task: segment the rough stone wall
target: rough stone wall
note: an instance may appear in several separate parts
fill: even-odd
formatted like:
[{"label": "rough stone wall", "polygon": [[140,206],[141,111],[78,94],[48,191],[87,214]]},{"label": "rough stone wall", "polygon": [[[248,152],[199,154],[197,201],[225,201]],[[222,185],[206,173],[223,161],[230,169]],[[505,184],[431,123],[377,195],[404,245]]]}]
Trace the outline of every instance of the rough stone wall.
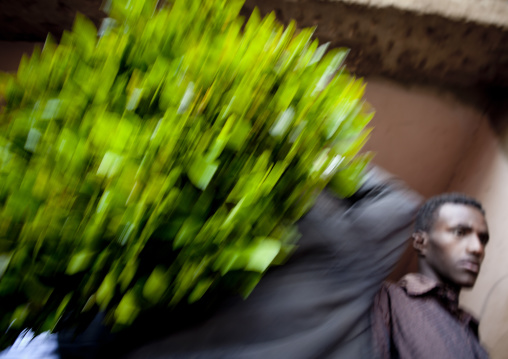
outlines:
[{"label": "rough stone wall", "polygon": [[[331,42],[332,46],[347,47],[351,49],[347,62],[351,71],[362,76],[372,76],[379,75],[399,80],[459,88],[463,87],[508,86],[508,1],[504,0],[247,0],[243,11],[246,16],[257,5],[263,14],[274,11],[280,20],[287,22],[291,19],[296,19],[299,27],[317,26],[316,35],[322,42]],[[76,12],[80,12],[91,18],[97,26],[105,15],[100,9],[102,0],[0,0],[0,40],[17,41],[43,41],[48,31],[58,38],[64,29],[70,29]]]},{"label": "rough stone wall", "polygon": [[468,87],[494,85],[501,86],[508,86],[508,32],[507,28],[466,20],[456,20],[429,12],[418,12],[403,8],[391,6],[378,7],[373,5],[381,1],[369,1],[367,5],[362,3],[367,1],[299,1],[271,0],[247,0],[246,5],[250,10],[257,5],[263,14],[274,11],[281,20],[286,22],[295,18],[299,26],[317,26],[316,35],[322,42],[331,42],[332,46],[343,46],[351,49],[347,62],[349,69],[360,75],[379,75],[404,81],[436,84],[455,87]]},{"label": "rough stone wall", "polygon": [[476,22],[495,26],[508,27],[508,0],[410,0],[327,0],[331,2],[339,2],[361,4],[367,6],[380,8],[383,7],[394,7],[411,12],[425,14],[436,14],[446,18],[471,22]]}]

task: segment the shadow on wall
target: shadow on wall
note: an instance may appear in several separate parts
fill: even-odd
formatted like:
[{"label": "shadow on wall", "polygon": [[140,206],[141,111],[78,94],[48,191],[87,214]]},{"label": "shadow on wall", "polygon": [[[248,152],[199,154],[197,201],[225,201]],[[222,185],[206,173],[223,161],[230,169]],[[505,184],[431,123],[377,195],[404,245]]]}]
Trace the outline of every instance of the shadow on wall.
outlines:
[{"label": "shadow on wall", "polygon": [[508,158],[508,88],[499,88],[495,87],[497,88],[492,88],[488,91],[491,102],[487,111],[489,112],[491,120],[491,124],[495,132],[498,133],[500,138],[503,139],[500,143],[503,150],[503,154]]},{"label": "shadow on wall", "polygon": [[42,49],[44,43],[26,42],[14,42],[0,41],[0,52],[3,54],[0,57],[0,71],[9,72],[16,72],[23,54],[30,56],[33,51],[35,46],[38,45]]},{"label": "shadow on wall", "polygon": [[[491,339],[489,347],[494,359],[499,355],[499,359],[505,358],[502,353],[508,353],[508,329],[506,325],[508,322],[508,307],[505,301],[508,296],[508,274],[504,274],[493,286],[487,294],[481,313],[482,323],[486,323],[485,328],[480,324],[482,332]],[[490,111],[491,124],[495,132],[499,134],[501,153],[508,162],[508,88],[496,88],[491,91],[490,97],[492,100]]]},{"label": "shadow on wall", "polygon": [[405,274],[419,271],[418,270],[418,257],[414,248],[413,247],[412,239],[408,239],[407,246],[403,254],[398,262],[396,266],[391,273],[387,278],[388,281],[396,282],[400,280]]}]

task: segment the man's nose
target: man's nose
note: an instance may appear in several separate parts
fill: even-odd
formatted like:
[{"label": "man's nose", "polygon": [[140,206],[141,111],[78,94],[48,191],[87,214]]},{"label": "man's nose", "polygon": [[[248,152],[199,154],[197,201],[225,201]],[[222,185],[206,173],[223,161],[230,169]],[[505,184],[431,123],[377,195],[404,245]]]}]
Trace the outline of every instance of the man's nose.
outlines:
[{"label": "man's nose", "polygon": [[473,233],[468,240],[467,249],[469,253],[482,257],[484,253],[484,245],[477,234]]}]

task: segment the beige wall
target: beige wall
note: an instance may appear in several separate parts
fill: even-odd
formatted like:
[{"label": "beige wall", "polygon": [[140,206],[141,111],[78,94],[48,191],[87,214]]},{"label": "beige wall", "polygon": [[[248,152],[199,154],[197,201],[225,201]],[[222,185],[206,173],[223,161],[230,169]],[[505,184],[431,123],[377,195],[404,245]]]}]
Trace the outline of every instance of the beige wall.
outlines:
[{"label": "beige wall", "polygon": [[481,112],[463,104],[448,93],[421,87],[405,87],[395,83],[379,79],[368,79],[366,98],[376,111],[372,124],[374,129],[366,148],[376,152],[375,162],[401,178],[413,188],[426,197],[438,194],[446,190],[453,175],[457,164],[468,147],[482,117]]},{"label": "beige wall", "polygon": [[[461,298],[461,303],[481,318],[480,330],[486,346],[490,349],[493,358],[506,359],[508,355],[508,236],[506,230],[508,222],[508,159],[506,151],[502,145],[508,141],[508,135],[493,131],[489,121],[484,120],[474,138],[470,149],[463,158],[450,185],[450,189],[466,192],[481,200],[486,210],[491,239],[487,247],[485,260],[479,278],[472,291],[463,291]],[[508,121],[508,116],[503,120]]]},{"label": "beige wall", "polygon": [[[409,87],[381,79],[372,78],[367,79],[366,98],[376,112],[371,124],[374,128],[366,149],[375,152],[374,162],[405,181],[408,185],[426,197],[432,196],[446,191],[454,173],[455,169],[463,154],[468,149],[471,140],[481,121],[481,113],[474,108],[465,105],[448,93],[422,87]],[[417,258],[410,244],[389,279],[394,281],[400,278],[403,274],[417,270]]]}]

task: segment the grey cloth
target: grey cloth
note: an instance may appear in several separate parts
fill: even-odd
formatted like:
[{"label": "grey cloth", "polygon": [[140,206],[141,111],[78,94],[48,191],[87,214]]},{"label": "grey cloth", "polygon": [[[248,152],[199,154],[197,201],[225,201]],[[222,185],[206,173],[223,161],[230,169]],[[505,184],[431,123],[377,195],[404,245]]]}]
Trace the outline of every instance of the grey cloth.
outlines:
[{"label": "grey cloth", "polygon": [[299,222],[299,229],[302,235],[298,249],[286,264],[269,272],[246,300],[230,301],[203,323],[143,346],[128,354],[127,358],[233,358],[237,359],[270,358],[372,358],[369,314],[374,296],[404,250],[411,232],[411,224],[421,201],[420,197],[400,183],[389,178],[378,170],[373,170],[360,190],[350,199],[340,199],[327,189],[321,194],[312,210]]}]

